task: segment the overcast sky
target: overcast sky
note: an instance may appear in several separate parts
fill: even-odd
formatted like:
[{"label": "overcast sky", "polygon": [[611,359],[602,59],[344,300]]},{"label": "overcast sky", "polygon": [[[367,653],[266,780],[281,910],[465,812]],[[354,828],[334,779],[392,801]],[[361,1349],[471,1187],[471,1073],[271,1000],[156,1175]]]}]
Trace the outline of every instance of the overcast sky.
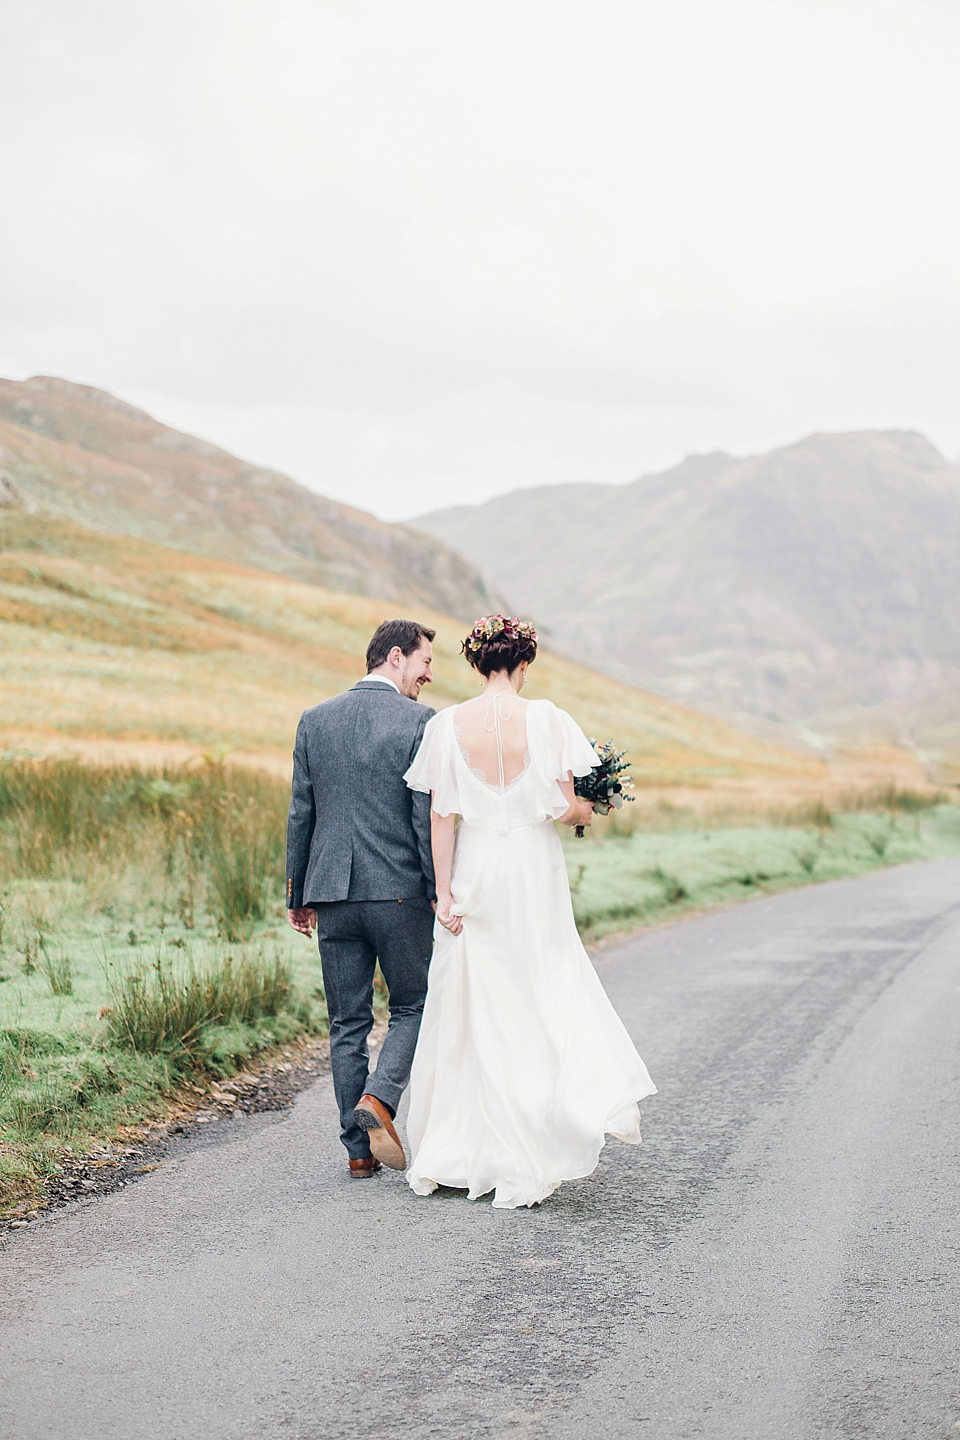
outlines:
[{"label": "overcast sky", "polygon": [[960,4],[949,0],[387,0],[5,0],[0,17],[0,200],[0,374],[56,374],[109,389],[171,423],[391,519],[528,485],[573,479],[626,480],[700,450],[762,451],[817,429],[920,428],[951,457],[960,453]]}]

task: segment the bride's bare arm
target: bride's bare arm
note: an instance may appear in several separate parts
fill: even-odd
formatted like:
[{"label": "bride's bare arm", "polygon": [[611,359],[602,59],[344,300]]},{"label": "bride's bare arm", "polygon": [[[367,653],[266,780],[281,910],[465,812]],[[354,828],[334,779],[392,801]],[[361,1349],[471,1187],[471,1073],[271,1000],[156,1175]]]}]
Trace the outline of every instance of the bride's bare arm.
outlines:
[{"label": "bride's bare arm", "polygon": [[431,842],[437,893],[436,915],[441,924],[455,935],[462,930],[462,917],[452,914],[453,900],[451,889],[451,879],[456,815],[439,816],[431,806]]},{"label": "bride's bare arm", "polygon": [[567,779],[559,782],[559,787],[567,800],[570,808],[559,818],[559,823],[572,826],[588,826],[592,823],[593,813],[593,803],[582,800],[574,794],[574,782],[572,772],[568,772]]}]

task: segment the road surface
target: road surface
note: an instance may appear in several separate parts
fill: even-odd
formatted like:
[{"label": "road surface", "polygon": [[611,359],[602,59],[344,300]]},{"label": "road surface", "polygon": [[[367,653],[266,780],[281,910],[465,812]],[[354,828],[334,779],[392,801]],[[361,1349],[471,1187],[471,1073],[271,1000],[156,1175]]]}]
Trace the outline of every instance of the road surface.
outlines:
[{"label": "road surface", "polygon": [[501,1212],[452,1192],[418,1200],[395,1173],[360,1183],[347,1180],[328,1078],[317,1082],[285,1115],[222,1121],[132,1187],[14,1232],[0,1254],[0,1436],[14,1440],[374,1440],[389,1437],[602,1440],[795,1440],[810,1437],[958,1440],[960,1410],[960,860],[911,866],[768,898],[630,938],[601,954],[597,967],[662,1092],[644,1105],[645,1143],[640,1151],[610,1142],[592,1179],[567,1185],[537,1211]]}]

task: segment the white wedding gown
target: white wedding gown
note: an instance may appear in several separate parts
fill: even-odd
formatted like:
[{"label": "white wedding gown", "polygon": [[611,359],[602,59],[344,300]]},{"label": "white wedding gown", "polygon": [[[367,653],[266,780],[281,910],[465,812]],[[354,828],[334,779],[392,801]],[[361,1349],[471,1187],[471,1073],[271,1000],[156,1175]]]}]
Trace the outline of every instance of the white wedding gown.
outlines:
[{"label": "white wedding gown", "polygon": [[640,1144],[638,1100],[655,1093],[655,1086],[601,985],[576,931],[563,852],[553,821],[569,808],[557,781],[585,774],[599,762],[574,720],[547,700],[525,702],[526,749],[520,774],[504,784],[498,710],[493,709],[499,753],[499,784],[490,784],[471,768],[458,740],[456,706],[432,717],[406,780],[411,788],[431,792],[438,815],[458,814],[451,887],[464,926],[459,937],[438,925],[426,1003],[411,1076],[408,1130],[412,1156],[407,1178],[415,1193],[426,1196],[440,1186],[466,1189],[471,1200],[495,1190],[494,1206],[509,1208],[538,1204],[566,1181],[591,1174],[608,1133],[631,1144]]}]

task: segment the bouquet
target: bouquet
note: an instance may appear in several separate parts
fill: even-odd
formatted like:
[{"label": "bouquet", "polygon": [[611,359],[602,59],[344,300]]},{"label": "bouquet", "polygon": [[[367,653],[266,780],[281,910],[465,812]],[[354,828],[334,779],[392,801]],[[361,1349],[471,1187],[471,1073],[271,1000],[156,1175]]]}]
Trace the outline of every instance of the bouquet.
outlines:
[{"label": "bouquet", "polygon": [[[633,780],[626,773],[630,768],[629,763],[624,760],[625,751],[616,751],[612,741],[601,743],[591,740],[591,744],[600,761],[598,766],[585,775],[574,779],[574,794],[584,800],[593,802],[595,813],[606,815],[612,809],[620,809],[625,801],[633,801],[634,797],[623,792],[633,788]],[[577,838],[584,838],[584,826],[577,826],[575,832]]]}]

